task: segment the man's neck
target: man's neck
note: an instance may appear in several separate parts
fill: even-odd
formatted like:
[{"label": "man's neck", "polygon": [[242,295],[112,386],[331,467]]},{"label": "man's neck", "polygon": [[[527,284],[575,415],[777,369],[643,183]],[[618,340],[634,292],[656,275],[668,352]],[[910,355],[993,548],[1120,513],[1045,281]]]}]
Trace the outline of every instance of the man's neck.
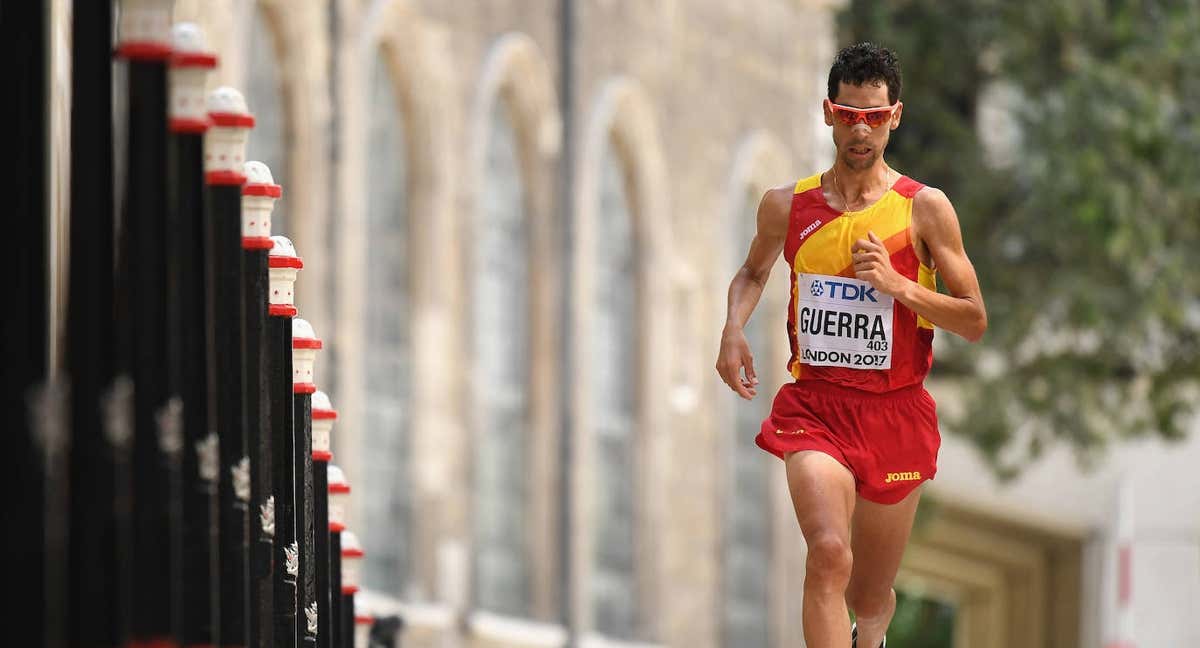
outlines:
[{"label": "man's neck", "polygon": [[830,170],[835,182],[835,188],[840,194],[842,199],[851,205],[867,200],[876,199],[886,192],[896,175],[881,157],[871,166],[865,169],[857,170],[852,169],[838,159]]}]

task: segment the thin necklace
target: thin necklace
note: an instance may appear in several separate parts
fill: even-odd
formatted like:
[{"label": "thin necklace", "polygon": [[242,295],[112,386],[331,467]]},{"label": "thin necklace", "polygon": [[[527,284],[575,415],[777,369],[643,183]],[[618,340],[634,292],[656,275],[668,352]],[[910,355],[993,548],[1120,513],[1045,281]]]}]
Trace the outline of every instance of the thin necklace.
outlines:
[{"label": "thin necklace", "polygon": [[[839,197],[842,201],[846,211],[860,211],[858,210],[851,210],[848,201],[842,191],[841,191],[836,172],[836,164],[831,169],[834,185]],[[887,174],[884,181],[889,189],[892,183],[891,179],[893,171],[890,166],[886,166]]]}]

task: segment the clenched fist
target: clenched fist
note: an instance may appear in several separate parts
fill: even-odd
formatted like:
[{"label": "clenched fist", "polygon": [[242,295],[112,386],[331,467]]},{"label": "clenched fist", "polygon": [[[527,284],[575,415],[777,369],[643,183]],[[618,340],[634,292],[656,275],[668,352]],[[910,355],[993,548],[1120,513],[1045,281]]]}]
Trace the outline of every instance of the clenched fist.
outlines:
[{"label": "clenched fist", "polygon": [[859,279],[868,282],[879,291],[894,297],[903,290],[908,279],[898,273],[893,267],[890,260],[890,255],[883,243],[873,232],[868,232],[869,240],[859,239],[855,241],[851,248],[855,276]]}]

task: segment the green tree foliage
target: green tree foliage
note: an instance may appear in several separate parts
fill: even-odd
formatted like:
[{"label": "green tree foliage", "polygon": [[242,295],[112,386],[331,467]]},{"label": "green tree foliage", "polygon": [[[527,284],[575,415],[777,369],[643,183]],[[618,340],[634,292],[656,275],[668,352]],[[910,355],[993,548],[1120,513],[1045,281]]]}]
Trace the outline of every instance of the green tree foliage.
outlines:
[{"label": "green tree foliage", "polygon": [[[1200,360],[1200,61],[1200,7],[1196,1],[1102,0],[909,0],[890,2],[853,0],[841,16],[842,42],[873,41],[897,51],[903,67],[905,113],[889,148],[889,160],[906,173],[945,190],[958,210],[969,255],[976,265],[988,304],[990,328],[982,344],[971,346],[954,339],[940,349],[936,372],[961,379],[964,413],[945,423],[977,444],[1002,476],[1010,476],[1052,442],[1070,442],[1083,462],[1095,458],[1111,439],[1148,434],[1181,438],[1196,403]],[[1012,164],[990,163],[978,127],[980,112],[993,107],[1012,118],[1018,132]],[[992,96],[1014,97],[995,106]]]}]

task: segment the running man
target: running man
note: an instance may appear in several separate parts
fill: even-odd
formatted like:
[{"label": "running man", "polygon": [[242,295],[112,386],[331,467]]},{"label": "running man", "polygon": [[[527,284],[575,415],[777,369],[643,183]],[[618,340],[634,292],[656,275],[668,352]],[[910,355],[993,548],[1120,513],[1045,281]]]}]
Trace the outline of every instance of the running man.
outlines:
[{"label": "running man", "polygon": [[[861,43],[839,51],[828,76],[828,97],[823,106],[825,123],[831,127],[837,156],[830,170],[766,192],[758,208],[756,233],[745,262],[729,285],[727,317],[716,367],[723,381],[746,400],[756,396],[758,381],[744,329],[781,251],[792,271],[788,331],[792,352],[788,367],[795,380],[781,387],[755,441],[760,447],[783,459],[796,515],[808,547],[802,622],[808,648],[871,648],[882,645],[895,608],[894,579],[910,533],[923,482],[934,477],[940,440],[934,401],[922,385],[931,363],[934,326],[977,342],[987,328],[986,312],[974,269],[965,252],[956,213],[945,194],[893,170],[882,157],[892,132],[902,122],[901,73],[894,53],[870,43]],[[949,294],[938,294],[935,274],[940,274]],[[853,641],[848,609],[855,613],[857,639]]]}]

